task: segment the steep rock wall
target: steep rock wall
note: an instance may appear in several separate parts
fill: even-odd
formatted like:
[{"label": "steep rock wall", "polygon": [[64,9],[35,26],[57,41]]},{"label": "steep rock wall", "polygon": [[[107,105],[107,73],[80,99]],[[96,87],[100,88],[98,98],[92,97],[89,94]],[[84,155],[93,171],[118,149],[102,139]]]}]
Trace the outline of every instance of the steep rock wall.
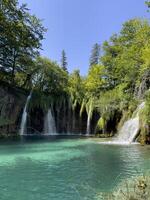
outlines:
[{"label": "steep rock wall", "polygon": [[27,97],[27,93],[19,88],[11,87],[6,83],[0,81],[0,135],[1,137],[4,136],[15,134],[19,131],[19,126],[21,118],[22,111]]}]

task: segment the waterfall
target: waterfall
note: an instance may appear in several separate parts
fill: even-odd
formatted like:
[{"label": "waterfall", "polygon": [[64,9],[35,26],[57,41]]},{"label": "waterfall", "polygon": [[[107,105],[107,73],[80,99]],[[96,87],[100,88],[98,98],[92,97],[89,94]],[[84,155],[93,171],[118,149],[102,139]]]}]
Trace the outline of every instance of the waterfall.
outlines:
[{"label": "waterfall", "polygon": [[66,103],[64,99],[63,104],[63,118],[62,122],[63,126],[63,132],[65,132],[66,134],[67,129],[66,124],[67,126],[66,115]]},{"label": "waterfall", "polygon": [[32,90],[27,98],[25,106],[23,112],[21,122],[20,131],[20,135],[22,135],[26,134],[26,129],[27,115],[27,111],[28,105],[32,95]]},{"label": "waterfall", "polygon": [[72,132],[75,132],[75,126],[76,122],[75,119],[76,121],[75,116],[75,110],[73,108],[72,121]]},{"label": "waterfall", "polygon": [[125,122],[121,129],[120,128],[119,134],[116,140],[117,141],[120,143],[129,143],[133,142],[133,141],[135,138],[139,130],[139,118],[138,116]]},{"label": "waterfall", "polygon": [[99,143],[108,144],[119,144],[123,145],[124,144],[128,144],[126,145],[133,143],[140,129],[139,116],[140,111],[144,108],[145,104],[145,102],[142,102],[137,108],[133,114],[131,119],[127,120],[123,125],[119,131],[118,134],[118,136],[111,141],[105,142],[101,142]]},{"label": "waterfall", "polygon": [[68,135],[71,131],[71,119],[70,121],[71,117],[71,104],[69,100],[68,104],[67,113],[67,133]]},{"label": "waterfall", "polygon": [[133,142],[138,133],[140,128],[139,119],[139,113],[144,107],[145,103],[143,101],[138,107],[134,113],[133,114],[133,118],[132,118],[125,122],[121,129],[120,130],[118,136],[116,140],[117,141],[121,143],[129,143]]},{"label": "waterfall", "polygon": [[53,135],[56,134],[56,129],[55,120],[52,114],[52,113],[51,109],[49,109],[46,115],[44,125],[44,133],[47,134]]},{"label": "waterfall", "polygon": [[59,129],[60,118],[59,120],[60,115],[59,117],[60,113],[60,109],[57,105],[56,110],[56,128],[59,132],[60,127]]},{"label": "waterfall", "polygon": [[91,121],[92,109],[92,105],[90,105],[89,112],[88,113],[87,122],[86,135],[89,135],[90,133],[91,125]]},{"label": "waterfall", "polygon": [[91,134],[90,133],[90,114],[88,113],[87,123],[86,134],[87,135]]}]

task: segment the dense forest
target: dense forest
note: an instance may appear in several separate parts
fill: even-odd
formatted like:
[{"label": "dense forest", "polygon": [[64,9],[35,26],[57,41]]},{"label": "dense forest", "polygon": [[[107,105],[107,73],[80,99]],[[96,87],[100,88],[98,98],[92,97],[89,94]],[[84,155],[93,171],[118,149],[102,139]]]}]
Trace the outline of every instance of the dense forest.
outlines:
[{"label": "dense forest", "polygon": [[[0,87],[9,88],[12,92],[17,90],[27,97],[32,90],[32,98],[29,107],[30,115],[36,117],[36,113],[41,116],[45,114],[50,107],[58,115],[59,112],[64,113],[63,116],[76,116],[72,126],[77,126],[77,124],[86,121],[92,122],[87,133],[95,134],[101,137],[106,137],[111,136],[117,132],[117,130],[125,120],[129,119],[139,104],[144,101],[146,105],[140,114],[140,124],[141,128],[139,140],[143,143],[149,143],[150,134],[150,93],[149,89],[150,85],[150,27],[149,20],[145,19],[132,19],[124,23],[119,33],[112,35],[109,40],[101,44],[94,43],[89,61],[89,68],[87,76],[83,77],[78,69],[69,74],[68,69],[67,56],[64,49],[62,52],[61,64],[44,57],[41,57],[40,52],[42,49],[42,42],[46,30],[43,26],[41,21],[36,16],[31,15],[26,5],[20,5],[17,0],[1,0],[0,5]],[[1,131],[5,130],[1,127],[9,126],[10,121],[9,117],[4,114],[3,108],[6,103],[5,98],[1,97],[0,102],[0,121]],[[33,127],[39,131],[42,130],[42,127],[37,128],[35,124]],[[19,119],[22,111],[22,107],[19,111]],[[147,8],[150,4],[147,1]],[[17,123],[21,122],[17,118]],[[64,123],[64,132],[65,130],[65,121]]]}]

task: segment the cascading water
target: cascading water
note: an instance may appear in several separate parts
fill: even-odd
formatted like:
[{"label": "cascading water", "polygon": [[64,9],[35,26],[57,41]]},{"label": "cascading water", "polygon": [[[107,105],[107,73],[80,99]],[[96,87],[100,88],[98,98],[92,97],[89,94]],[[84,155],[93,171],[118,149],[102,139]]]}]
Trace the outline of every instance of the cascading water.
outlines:
[{"label": "cascading water", "polygon": [[87,122],[86,135],[89,135],[90,134],[91,124],[91,119],[92,109],[92,105],[90,105],[88,115]]},{"label": "cascading water", "polygon": [[66,127],[67,123],[66,116],[66,102],[64,100],[63,105],[63,112],[64,114],[62,122],[64,127],[63,128],[63,132],[66,132],[67,131]]},{"label": "cascading water", "polygon": [[131,144],[135,139],[140,129],[139,118],[139,112],[144,108],[145,102],[142,102],[138,107],[134,113],[133,112],[133,117],[124,123],[118,134],[117,138],[113,139],[113,141],[104,142],[100,142],[100,143],[111,144]]},{"label": "cascading water", "polygon": [[72,129],[74,133],[74,131],[76,122],[75,119],[76,121],[75,116],[75,110],[73,108],[72,121]]},{"label": "cascading water", "polygon": [[90,133],[90,114],[88,114],[87,122],[86,135],[89,135]]},{"label": "cascading water", "polygon": [[49,109],[46,115],[44,125],[44,134],[48,134],[52,135],[56,134],[56,129],[55,120],[52,114],[52,113],[51,109]]},{"label": "cascading water", "polygon": [[139,121],[139,113],[144,107],[145,103],[143,103],[145,102],[141,103],[133,114],[133,118],[132,118],[125,122],[121,129],[120,128],[119,134],[116,140],[117,141],[121,143],[129,143],[133,142],[138,133],[140,128]]},{"label": "cascading water", "polygon": [[25,106],[23,112],[21,122],[20,131],[20,135],[22,135],[26,134],[26,129],[27,115],[27,111],[28,105],[32,95],[32,90],[27,98]]},{"label": "cascading water", "polygon": [[70,120],[71,118],[71,110],[72,106],[71,108],[71,103],[69,100],[68,104],[67,115],[68,120],[67,121],[67,134],[69,135],[72,127],[71,126]]},{"label": "cascading water", "polygon": [[60,109],[57,105],[56,110],[56,129],[59,130],[59,124],[60,120],[59,119],[60,113]]},{"label": "cascading water", "polygon": [[120,143],[129,143],[133,142],[133,141],[135,138],[139,130],[139,118],[138,116],[125,122],[120,131],[119,130],[119,134],[116,140],[117,141]]}]

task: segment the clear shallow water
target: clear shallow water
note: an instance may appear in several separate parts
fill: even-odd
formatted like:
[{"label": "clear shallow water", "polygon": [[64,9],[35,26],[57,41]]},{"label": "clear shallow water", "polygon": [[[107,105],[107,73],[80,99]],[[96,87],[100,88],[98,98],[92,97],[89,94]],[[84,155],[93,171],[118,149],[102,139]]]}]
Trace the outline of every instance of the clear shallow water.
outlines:
[{"label": "clear shallow water", "polygon": [[45,140],[41,139],[35,140],[8,141],[0,143],[0,200],[28,200],[97,200],[97,197],[100,192],[110,192],[124,179],[143,172],[150,169],[150,147],[142,147],[138,145],[124,146],[112,145],[98,144],[96,140],[90,139],[62,139],[53,138],[53,139]]}]

